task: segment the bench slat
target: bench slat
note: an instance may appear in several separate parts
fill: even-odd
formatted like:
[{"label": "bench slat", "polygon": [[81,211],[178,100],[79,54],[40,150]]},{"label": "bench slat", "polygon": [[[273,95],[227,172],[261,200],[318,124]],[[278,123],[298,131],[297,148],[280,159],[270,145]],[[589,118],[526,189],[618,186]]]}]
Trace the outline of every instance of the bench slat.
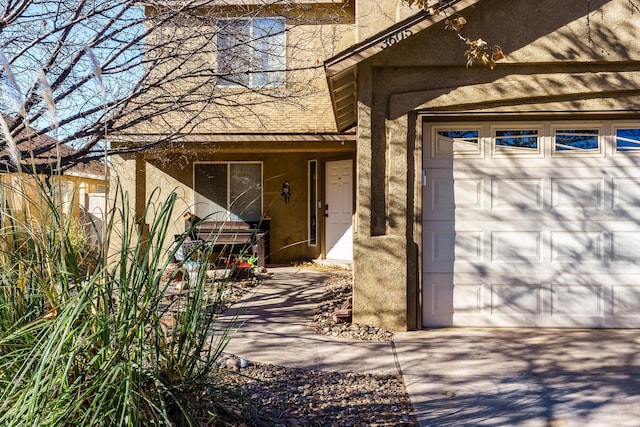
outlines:
[{"label": "bench slat", "polygon": [[[258,257],[257,264],[262,267],[265,267],[266,251],[266,231],[256,228],[257,224],[248,223],[243,221],[206,221],[199,224],[195,229],[192,238],[208,242],[213,242],[214,246],[222,249],[226,246],[239,245],[251,245],[247,249]],[[191,221],[187,219],[185,222],[185,230],[188,231],[191,227]]]}]

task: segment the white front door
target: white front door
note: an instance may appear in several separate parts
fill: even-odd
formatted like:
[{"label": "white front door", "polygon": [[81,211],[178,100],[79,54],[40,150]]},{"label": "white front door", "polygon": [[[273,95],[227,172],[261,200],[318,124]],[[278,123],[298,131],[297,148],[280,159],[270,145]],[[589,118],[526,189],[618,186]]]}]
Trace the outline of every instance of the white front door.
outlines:
[{"label": "white front door", "polygon": [[352,237],[353,193],[353,169],[351,160],[326,162],[326,186],[325,225],[326,258],[345,261],[352,261],[353,244]]}]

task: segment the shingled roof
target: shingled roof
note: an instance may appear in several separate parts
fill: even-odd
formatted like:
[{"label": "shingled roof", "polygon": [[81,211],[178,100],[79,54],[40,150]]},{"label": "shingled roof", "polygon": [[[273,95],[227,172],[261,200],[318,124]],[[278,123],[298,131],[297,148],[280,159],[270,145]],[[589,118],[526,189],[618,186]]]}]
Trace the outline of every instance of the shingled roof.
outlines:
[{"label": "shingled roof", "polygon": [[[53,165],[57,162],[58,158],[65,159],[72,159],[79,151],[67,144],[61,144],[55,139],[46,134],[41,134],[35,129],[31,127],[26,127],[26,129],[19,133],[17,139],[18,141],[17,148],[21,156],[23,165],[34,165],[38,166]],[[105,172],[105,166],[103,162],[99,160],[92,160],[74,159],[72,165],[65,168],[63,173],[78,176],[85,176],[97,179],[106,179]],[[0,171],[11,172],[13,169],[10,165],[9,151],[6,149],[0,151]],[[16,120],[3,114],[3,116],[10,129]],[[6,147],[6,139],[0,132],[0,143]]]}]

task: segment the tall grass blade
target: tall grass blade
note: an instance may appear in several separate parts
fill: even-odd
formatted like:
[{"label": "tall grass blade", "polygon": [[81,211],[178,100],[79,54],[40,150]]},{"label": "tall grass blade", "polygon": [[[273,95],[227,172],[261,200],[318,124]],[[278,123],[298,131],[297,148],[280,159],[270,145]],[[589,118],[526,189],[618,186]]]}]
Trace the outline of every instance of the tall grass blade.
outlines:
[{"label": "tall grass blade", "polygon": [[[112,191],[117,207],[109,211],[105,233],[94,248],[87,246],[88,240],[77,238],[73,220],[55,201],[55,196],[34,176],[32,184],[16,188],[2,187],[2,193],[12,193],[29,188],[21,197],[21,203],[38,205],[37,215],[28,215],[21,205],[19,210],[7,197],[2,209],[3,226],[0,230],[1,251],[0,298],[0,426],[116,425],[135,426],[158,425],[196,425],[193,393],[211,382],[211,373],[229,337],[228,331],[216,331],[217,317],[222,308],[223,283],[214,286],[206,280],[206,262],[201,266],[197,280],[181,295],[178,303],[167,298],[170,284],[161,278],[179,246],[165,247],[177,198],[175,193],[161,201],[156,193],[151,195],[140,219],[128,209],[128,198],[119,185]],[[174,321],[169,331],[163,323],[170,315]],[[188,237],[186,233],[177,239],[181,244]],[[90,261],[83,254],[87,252],[95,254]]]}]

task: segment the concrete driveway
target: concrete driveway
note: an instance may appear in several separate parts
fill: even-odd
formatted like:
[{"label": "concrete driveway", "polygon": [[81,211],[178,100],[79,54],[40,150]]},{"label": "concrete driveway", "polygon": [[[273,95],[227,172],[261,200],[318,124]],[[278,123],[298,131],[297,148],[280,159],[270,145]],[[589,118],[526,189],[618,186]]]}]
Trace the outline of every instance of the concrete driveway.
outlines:
[{"label": "concrete driveway", "polygon": [[547,426],[551,427],[580,426],[640,426],[640,330],[617,330],[467,329],[442,329],[395,334],[395,344],[402,372],[420,423],[425,426]]},{"label": "concrete driveway", "polygon": [[421,426],[541,426],[548,427],[597,426],[640,426],[640,330],[466,329],[443,329],[396,333],[393,342],[356,342],[318,335],[309,326],[329,274],[290,268],[269,269],[274,274],[240,304],[226,313],[226,320],[235,320],[238,330],[226,350],[255,361],[309,369],[402,374]]}]

